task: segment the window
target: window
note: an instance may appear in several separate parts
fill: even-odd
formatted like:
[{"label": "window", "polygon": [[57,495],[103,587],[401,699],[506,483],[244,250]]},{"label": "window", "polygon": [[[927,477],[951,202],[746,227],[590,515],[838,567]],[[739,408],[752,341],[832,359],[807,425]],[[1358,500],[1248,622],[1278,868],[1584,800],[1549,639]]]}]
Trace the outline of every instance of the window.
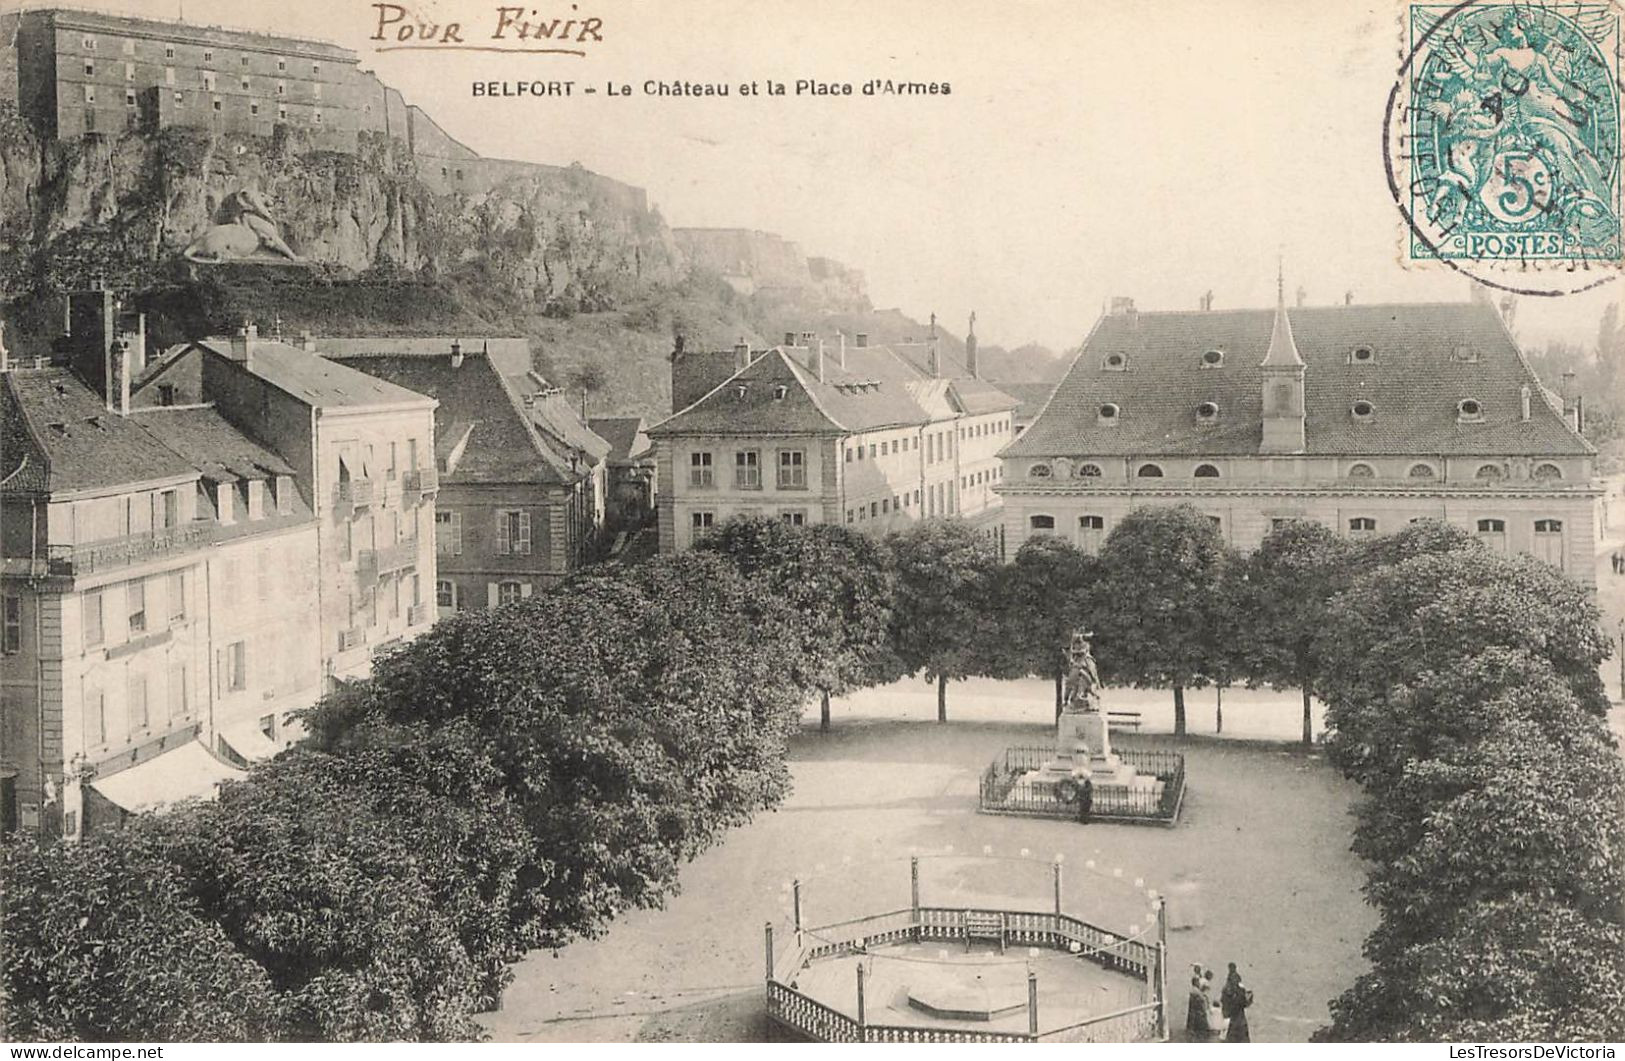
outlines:
[{"label": "window", "polygon": [[287,65],[285,59],[279,58],[277,61],[277,70],[280,72],[285,71]]},{"label": "window", "polygon": [[216,78],[214,73],[210,72],[204,72],[203,77],[203,82],[205,89],[211,91],[215,89],[216,85]]},{"label": "window", "polygon": [[1482,519],[1477,522],[1477,531],[1480,533],[1505,533],[1505,521],[1501,519],[1492,519]]},{"label": "window", "polygon": [[129,724],[132,731],[145,731],[150,724],[147,697],[147,680],[145,674],[132,671],[127,680],[127,705]]},{"label": "window", "polygon": [[249,59],[247,55],[242,55],[244,56],[240,56],[240,65],[245,67],[249,65]]},{"label": "window", "polygon": [[754,450],[736,452],[735,457],[735,484],[738,489],[756,490],[761,489],[762,485],[759,452]]},{"label": "window", "polygon": [[166,595],[168,603],[169,621],[173,623],[184,621],[187,613],[184,572],[172,572],[166,576]]},{"label": "window", "polygon": [[856,514],[854,509],[846,509],[846,521],[849,525],[856,521]]},{"label": "window", "polygon": [[0,649],[6,654],[14,654],[20,652],[22,643],[22,610],[20,597],[6,594],[3,598],[3,633],[0,633]]},{"label": "window", "polygon": [[1100,422],[1105,423],[1115,423],[1119,416],[1119,407],[1113,403],[1104,403],[1099,407],[1098,414]]},{"label": "window", "polygon": [[1475,474],[1475,478],[1482,481],[1499,481],[1505,479],[1505,470],[1499,465],[1491,463],[1481,464]]},{"label": "window", "polygon": [[256,116],[259,114],[259,103],[250,103],[250,111],[251,115]]},{"label": "window", "polygon": [[88,647],[102,644],[104,640],[103,605],[104,592],[87,593],[83,599],[83,614],[82,619],[84,643]]},{"label": "window", "polygon": [[189,694],[187,668],[183,662],[173,662],[169,669],[169,711],[172,719],[184,718],[189,712]]},{"label": "window", "polygon": [[523,591],[524,587],[521,582],[510,580],[499,582],[497,588],[497,604],[502,605],[507,605],[521,600],[525,595]]},{"label": "window", "polygon": [[314,110],[312,113],[312,119],[315,124],[323,124],[323,114],[318,110]]},{"label": "window", "polygon": [[1146,478],[1158,478],[1163,477],[1164,473],[1160,466],[1153,463],[1148,463],[1141,466],[1136,473],[1137,477]]},{"label": "window", "polygon": [[279,105],[278,110],[278,118],[285,121],[288,117],[288,110],[286,106]]},{"label": "window", "polygon": [[1374,352],[1373,348],[1367,345],[1359,345],[1351,349],[1349,357],[1350,363],[1368,363],[1374,360]]},{"label": "window", "polygon": [[691,529],[697,535],[711,529],[714,525],[714,513],[708,512],[694,512],[691,516]]},{"label": "window", "polygon": [[1369,517],[1356,517],[1348,519],[1348,529],[1351,537],[1363,539],[1372,536],[1377,528],[1376,520]]},{"label": "window", "polygon": [[891,510],[891,498],[882,499],[881,506],[882,514],[889,514]]},{"label": "window", "polygon": [[97,42],[95,38],[85,35],[82,39],[82,45],[84,49],[94,51],[97,47]]},{"label": "window", "polygon": [[1351,414],[1354,419],[1362,422],[1371,420],[1374,416],[1374,404],[1365,400],[1357,400],[1351,406]]},{"label": "window", "polygon": [[1079,525],[1078,530],[1080,547],[1092,555],[1097,554],[1103,542],[1104,536],[1104,517],[1097,515],[1084,515],[1079,517]]},{"label": "window", "polygon": [[1105,355],[1102,362],[1102,369],[1106,371],[1125,371],[1127,363],[1126,355],[1116,352]]},{"label": "window", "polygon": [[1561,569],[1564,565],[1563,542],[1563,522],[1555,519],[1543,519],[1534,521],[1534,556]]},{"label": "window", "polygon": [[319,63],[312,63],[312,76],[319,76],[321,72],[321,68]]},{"label": "window", "polygon": [[1098,478],[1102,476],[1102,471],[1100,467],[1093,463],[1083,463],[1078,466],[1075,471],[1075,477],[1080,478]]},{"label": "window", "polygon": [[213,62],[214,56],[212,50],[205,50],[203,54],[203,62],[208,63]]},{"label": "window", "polygon": [[1212,349],[1203,353],[1201,359],[1201,366],[1204,368],[1216,368],[1222,366],[1224,358],[1223,352],[1217,349]]},{"label": "window", "polygon": [[279,97],[285,96],[286,92],[286,83],[283,81],[277,81],[275,89],[275,94]]},{"label": "window", "polygon": [[1376,476],[1374,468],[1369,464],[1361,462],[1357,462],[1349,467],[1347,474],[1348,478],[1365,480],[1374,479]]},{"label": "window", "polygon": [[805,460],[805,452],[801,450],[786,450],[779,453],[777,485],[779,489],[791,489],[795,490],[806,489],[807,483]]},{"label": "window", "polygon": [[95,67],[93,62],[87,61],[84,64],[84,74],[88,77],[94,76],[95,72]]},{"label": "window", "polygon": [[145,584],[143,580],[136,580],[126,584],[128,616],[128,627],[132,634],[145,632],[147,628]]},{"label": "window", "polygon": [[453,581],[444,579],[436,579],[436,605],[441,612],[448,613],[456,610],[456,585]]},{"label": "window", "polygon": [[1030,519],[1030,527],[1032,531],[1040,533],[1050,533],[1055,529],[1055,518],[1050,515],[1032,515]]},{"label": "window", "polygon": [[1048,463],[1038,463],[1031,466],[1029,474],[1033,478],[1050,478],[1053,474],[1053,469]]},{"label": "window", "polygon": [[437,555],[457,556],[462,554],[461,513],[457,512],[437,509],[435,513],[435,542]]},{"label": "window", "polygon": [[1216,478],[1220,477],[1220,471],[1215,465],[1209,464],[1201,464],[1194,469],[1193,476],[1199,478]]},{"label": "window", "polygon": [[1479,359],[1477,347],[1465,344],[1454,346],[1453,353],[1454,360],[1465,363],[1476,363]]},{"label": "window", "polygon": [[243,91],[248,91],[250,86],[249,83],[249,78],[245,77],[240,78],[240,86]]},{"label": "window", "polygon": [[83,86],[84,102],[87,104],[94,104],[96,100],[95,86],[90,85]]},{"label": "window", "polygon": [[525,510],[500,510],[497,514],[497,552],[502,555],[531,555],[531,514]]},{"label": "window", "polygon": [[247,687],[246,650],[246,641],[239,640],[218,651],[220,671],[219,682],[222,692],[241,691]]},{"label": "window", "polygon": [[1560,480],[1564,477],[1561,468],[1554,463],[1546,462],[1536,466],[1531,473],[1531,478],[1536,481],[1551,481]]},{"label": "window", "polygon": [[1408,474],[1409,478],[1424,479],[1431,479],[1435,477],[1435,470],[1431,465],[1424,463],[1417,463],[1410,467]]},{"label": "window", "polygon": [[1462,422],[1475,422],[1482,420],[1482,410],[1481,405],[1476,399],[1469,398],[1458,401],[1458,420]]},{"label": "window", "polygon": [[780,517],[782,521],[792,526],[804,526],[806,522],[806,514],[804,510],[786,510],[780,513]]},{"label": "window", "polygon": [[1209,423],[1216,421],[1219,415],[1219,408],[1217,404],[1211,401],[1206,401],[1199,404],[1196,411],[1198,422]]},{"label": "window", "polygon": [[704,488],[714,488],[713,455],[709,452],[697,452],[690,455],[690,486]]},{"label": "window", "polygon": [[222,111],[222,102],[220,98],[216,97],[212,99],[212,109],[217,112]]},{"label": "window", "polygon": [[165,50],[165,57],[172,60],[175,56],[175,49],[173,45],[166,45]]},{"label": "window", "polygon": [[125,80],[129,81],[133,81],[135,72],[135,64],[127,61],[124,65]]},{"label": "window", "polygon": [[844,449],[844,458],[845,462],[850,463],[853,461],[853,448],[849,446]]}]

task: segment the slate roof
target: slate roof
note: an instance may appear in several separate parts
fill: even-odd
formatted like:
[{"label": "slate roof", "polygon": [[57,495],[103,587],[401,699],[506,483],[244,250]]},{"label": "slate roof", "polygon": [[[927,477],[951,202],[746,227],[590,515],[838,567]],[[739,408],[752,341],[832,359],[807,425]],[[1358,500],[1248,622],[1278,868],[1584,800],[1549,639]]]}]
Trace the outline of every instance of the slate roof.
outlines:
[{"label": "slate roof", "polygon": [[1049,381],[1042,382],[1005,382],[999,384],[1000,389],[1018,401],[1018,406],[1015,412],[1015,418],[1019,421],[1030,422],[1039,412],[1057,387],[1057,383]]},{"label": "slate roof", "polygon": [[980,415],[1016,409],[1020,404],[1020,400],[1003,390],[1002,385],[998,386],[976,377],[964,376],[951,379],[950,390],[956,403],[968,415]]},{"label": "slate roof", "polygon": [[555,451],[532,426],[519,399],[494,363],[482,353],[465,353],[462,365],[453,367],[448,353],[373,354],[333,357],[338,364],[405,391],[438,400],[435,416],[436,458],[443,464],[450,451],[465,434],[469,439],[454,470],[441,477],[444,483],[539,483],[568,486],[582,476],[571,470],[568,458]]},{"label": "slate roof", "polygon": [[609,459],[619,461],[633,460],[643,455],[650,445],[644,431],[645,423],[641,417],[590,418],[588,425],[593,432],[608,443],[610,447]]},{"label": "slate roof", "polygon": [[[255,339],[249,372],[311,407],[326,408],[411,404],[428,404],[424,396],[380,378],[374,377],[314,352],[275,340]],[[212,338],[199,344],[222,356],[229,356],[230,338]]]},{"label": "slate roof", "polygon": [[[1333,455],[1429,454],[1576,455],[1594,451],[1551,404],[1492,306],[1467,303],[1298,307],[1287,311],[1296,348],[1305,365],[1306,453]],[[1275,310],[1122,314],[1102,318],[1032,426],[1004,451],[1006,456],[1101,455],[1232,455],[1260,453],[1263,363],[1275,324]],[[1466,398],[1481,403],[1482,423],[1458,423],[1457,403]],[[1196,407],[1209,400],[1220,406],[1216,424],[1198,425]],[[1356,420],[1350,410],[1357,399],[1373,403],[1369,421]],[[1101,424],[1098,412],[1104,402],[1120,407],[1115,424]],[[1110,353],[1127,357],[1126,371],[1112,371],[1103,366]],[[1521,420],[1521,388],[1532,390],[1531,419]],[[1222,351],[1221,367],[1202,368],[1204,352]],[[1372,360],[1358,363],[1350,357],[1356,347],[1370,347]],[[1474,352],[1474,362],[1457,357],[1457,348]]]},{"label": "slate roof", "polygon": [[520,393],[528,393],[529,421],[536,429],[553,442],[587,457],[589,463],[595,465],[609,456],[610,444],[594,433],[578,416],[569,398],[561,392],[550,388],[546,381],[536,373],[532,372],[511,380],[514,385],[527,387]]},{"label": "slate roof", "polygon": [[5,479],[7,493],[28,491],[56,493],[115,488],[130,484],[196,477],[196,469],[136,421],[106,410],[103,399],[63,366],[37,370],[20,370],[2,374],[7,400],[0,404],[0,414],[6,421],[0,436],[8,441],[3,475],[18,470],[11,440],[27,440],[23,453],[29,463],[15,479]]},{"label": "slate roof", "polygon": [[138,423],[199,471],[206,480],[218,483],[271,478],[280,475],[294,475],[294,470],[280,456],[244,435],[212,407],[152,407],[139,409],[134,415]]}]

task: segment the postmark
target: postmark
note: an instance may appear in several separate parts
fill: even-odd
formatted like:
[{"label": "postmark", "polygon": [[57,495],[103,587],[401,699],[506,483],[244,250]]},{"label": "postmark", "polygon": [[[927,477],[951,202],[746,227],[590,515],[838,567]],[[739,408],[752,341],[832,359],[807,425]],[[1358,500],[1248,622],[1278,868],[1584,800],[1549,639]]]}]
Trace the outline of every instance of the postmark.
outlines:
[{"label": "postmark", "polygon": [[1402,220],[1402,259],[1407,266],[1453,268],[1490,285],[1531,294],[1554,295],[1575,292],[1615,279],[1624,260],[1621,234],[1621,10],[1608,0],[1546,4],[1467,1],[1454,4],[1409,3],[1404,10],[1405,53],[1385,118],[1384,148],[1390,188]]}]

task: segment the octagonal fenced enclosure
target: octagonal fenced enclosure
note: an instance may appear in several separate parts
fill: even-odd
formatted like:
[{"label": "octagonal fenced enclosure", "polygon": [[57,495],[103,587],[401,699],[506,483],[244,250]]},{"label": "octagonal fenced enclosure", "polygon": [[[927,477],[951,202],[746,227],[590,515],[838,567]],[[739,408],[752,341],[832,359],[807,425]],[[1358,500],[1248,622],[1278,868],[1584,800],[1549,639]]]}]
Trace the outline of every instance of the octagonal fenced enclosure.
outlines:
[{"label": "octagonal fenced enclosure", "polygon": [[[813,873],[782,885],[784,917],[765,928],[766,1012],[773,1024],[799,1038],[837,1042],[1131,1042],[1167,1040],[1166,925],[1163,896],[1140,879],[1125,879],[1121,870],[1022,853],[999,858],[986,849],[979,857],[940,851],[857,866],[815,867]],[[833,916],[814,919],[812,908],[830,909]]]},{"label": "octagonal fenced enclosure", "polygon": [[[1154,786],[1118,791],[1096,788],[1088,820],[1099,822],[1169,825],[1177,823],[1185,792],[1185,756],[1173,751],[1119,748],[1115,756],[1125,765],[1154,780]],[[1006,749],[1002,757],[989,765],[978,782],[978,808],[982,813],[1076,820],[1081,812],[1076,799],[1060,788],[1033,784],[1031,777],[1055,756],[1051,746],[1014,746]]]}]

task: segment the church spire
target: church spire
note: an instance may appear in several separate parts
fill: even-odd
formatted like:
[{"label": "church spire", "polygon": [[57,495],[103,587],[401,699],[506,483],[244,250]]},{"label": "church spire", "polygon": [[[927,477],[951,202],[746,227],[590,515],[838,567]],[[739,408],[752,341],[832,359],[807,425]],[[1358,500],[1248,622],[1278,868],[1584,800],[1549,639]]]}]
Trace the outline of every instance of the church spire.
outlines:
[{"label": "church spire", "polygon": [[1303,453],[1306,446],[1305,365],[1296,346],[1284,298],[1284,268],[1278,268],[1277,300],[1272,331],[1266,356],[1261,364],[1263,410],[1260,452],[1280,454]]},{"label": "church spire", "polygon": [[1263,366],[1304,366],[1295,343],[1284,299],[1284,265],[1278,265],[1278,298],[1272,334]]}]

